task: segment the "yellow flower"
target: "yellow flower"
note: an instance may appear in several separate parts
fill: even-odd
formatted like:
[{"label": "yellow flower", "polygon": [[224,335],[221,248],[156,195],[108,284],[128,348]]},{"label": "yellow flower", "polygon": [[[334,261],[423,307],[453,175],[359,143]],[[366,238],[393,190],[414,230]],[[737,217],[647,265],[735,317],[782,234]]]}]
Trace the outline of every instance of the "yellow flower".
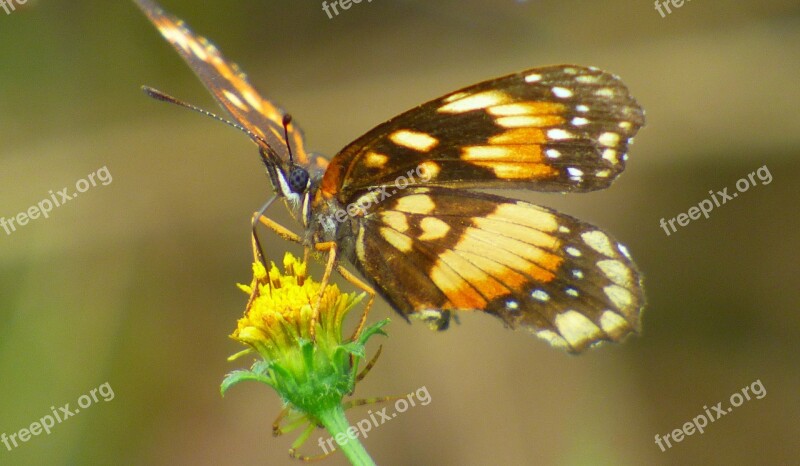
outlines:
[{"label": "yellow flower", "polygon": [[[365,295],[353,293],[342,293],[335,284],[321,289],[321,284],[308,276],[306,264],[288,253],[284,257],[282,273],[273,262],[268,272],[258,259],[253,265],[253,278],[250,285],[239,285],[249,296],[245,313],[230,337],[250,347],[229,359],[256,352],[262,360],[255,362],[249,370],[238,370],[227,375],[221,386],[223,395],[231,386],[245,380],[259,381],[271,386],[278,392],[285,404],[280,420],[288,413],[292,419],[290,430],[304,424],[308,426],[289,452],[295,457],[296,451],[317,426],[324,426],[334,436],[345,454],[356,464],[374,464],[360,443],[356,439],[339,442],[339,435],[349,431],[342,401],[344,396],[354,392],[359,364],[364,357],[367,340],[375,334],[384,334],[382,327],[388,323],[386,319],[364,329],[355,339],[343,340],[342,333],[343,322],[348,313]],[[312,333],[313,310],[319,300],[318,318]],[[276,420],[275,433],[281,431]]]},{"label": "yellow flower", "polygon": [[[307,276],[307,264],[287,253],[284,258],[284,273],[280,272],[275,264],[271,265],[268,278],[264,266],[257,260],[253,265],[254,278],[250,286],[240,285],[251,297],[244,316],[238,321],[238,326],[231,337],[250,346],[258,352],[267,351],[271,357],[277,358],[282,350],[297,345],[301,339],[312,340],[311,323],[313,307],[320,295],[320,283]],[[336,284],[325,287],[319,306],[320,310],[316,333],[321,343],[341,342],[341,331],[342,323],[348,312],[362,297],[352,293],[341,293]]]},{"label": "yellow flower", "polygon": [[[253,279],[250,285],[239,285],[241,289],[250,295],[244,316],[240,319],[231,337],[248,346],[249,350],[233,355],[231,359],[256,351],[264,362],[255,364],[246,378],[256,378],[274,387],[283,399],[302,412],[312,413],[317,405],[340,404],[343,396],[354,389],[356,372],[360,359],[364,357],[364,346],[368,338],[377,333],[383,333],[380,329],[387,321],[381,322],[365,330],[356,341],[343,340],[343,321],[353,307],[363,298],[363,294],[342,293],[336,285],[328,285],[322,292],[320,300],[321,284],[307,275],[307,264],[287,252],[284,258],[282,273],[273,262],[268,273],[259,260],[253,263]],[[318,319],[315,332],[311,331],[313,308],[320,299]],[[223,391],[231,385],[223,384]],[[235,373],[242,379],[242,373]]]}]

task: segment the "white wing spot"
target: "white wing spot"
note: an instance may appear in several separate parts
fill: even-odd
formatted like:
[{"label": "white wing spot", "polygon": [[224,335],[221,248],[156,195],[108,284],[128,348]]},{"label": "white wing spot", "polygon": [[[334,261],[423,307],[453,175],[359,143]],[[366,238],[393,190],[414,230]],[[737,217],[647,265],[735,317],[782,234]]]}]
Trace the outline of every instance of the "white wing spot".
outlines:
[{"label": "white wing spot", "polygon": [[626,130],[630,129],[632,126],[631,122],[623,121],[619,123],[618,126],[619,127]]},{"label": "white wing spot", "polygon": [[615,93],[613,89],[609,88],[602,88],[595,91],[595,95],[602,97],[608,97],[610,98],[615,96]]},{"label": "white wing spot", "polygon": [[571,123],[575,126],[580,126],[585,125],[589,123],[589,120],[585,118],[581,117],[574,117],[571,121]]},{"label": "white wing spot", "polygon": [[620,139],[619,134],[612,132],[604,132],[599,136],[598,141],[603,145],[607,147],[614,147],[618,144]]},{"label": "white wing spot", "polygon": [[562,155],[561,154],[558,150],[554,149],[548,149],[544,152],[548,158],[554,158],[552,159],[558,158]]},{"label": "white wing spot", "polygon": [[632,279],[630,269],[623,264],[623,263],[616,260],[605,260],[597,262],[597,267],[615,284],[623,286],[630,286]]},{"label": "white wing spot", "polygon": [[568,167],[567,170],[569,177],[575,180],[581,180],[582,176],[585,175],[583,171],[577,168],[573,167]]},{"label": "white wing spot", "polygon": [[577,279],[583,279],[584,277],[584,275],[582,271],[578,269],[574,269],[571,273],[572,273],[573,277]]},{"label": "white wing spot", "polygon": [[617,164],[618,162],[617,155],[617,151],[613,149],[605,149],[602,154],[602,158],[607,160],[611,162],[613,164]]},{"label": "white wing spot", "polygon": [[599,338],[602,334],[600,328],[585,316],[574,310],[569,310],[556,316],[555,320],[555,324],[559,332],[567,341],[572,347],[580,347],[589,341]]},{"label": "white wing spot", "polygon": [[534,73],[526,76],[525,75],[525,80],[527,83],[531,83],[540,81],[543,77],[539,74]]},{"label": "white wing spot", "polygon": [[571,288],[571,287],[565,289],[566,294],[572,297],[578,298],[577,297],[579,296],[579,292],[575,288]]},{"label": "white wing spot", "polygon": [[617,247],[620,252],[627,258],[631,261],[632,258],[626,246],[620,243],[617,243]]},{"label": "white wing spot", "polygon": [[571,230],[568,227],[564,226],[559,226],[558,231],[561,233],[570,233]]},{"label": "white wing spot", "polygon": [[571,133],[565,130],[556,128],[557,129],[552,129],[548,130],[547,135],[549,139],[558,140],[569,139],[573,137]]},{"label": "white wing spot", "polygon": [[559,335],[551,330],[542,330],[535,333],[537,337],[538,337],[546,341],[552,346],[556,348],[562,348],[566,349],[568,346],[566,341]]},{"label": "white wing spot", "polygon": [[504,304],[506,304],[506,308],[510,310],[515,311],[519,309],[519,304],[517,301],[513,300],[509,300]]},{"label": "white wing spot", "polygon": [[560,98],[568,98],[572,96],[573,96],[573,92],[567,88],[561,87],[556,86],[551,89],[553,94],[557,97]]},{"label": "white wing spot", "polygon": [[604,332],[613,338],[616,339],[625,334],[627,329],[631,327],[624,318],[618,314],[610,310],[606,310],[601,314],[600,321],[600,325]]},{"label": "white wing spot", "polygon": [[260,112],[262,111],[262,106],[261,101],[258,97],[248,90],[243,90],[245,91],[241,91],[242,95],[249,104],[255,109]]},{"label": "white wing spot", "polygon": [[615,257],[616,254],[607,235],[598,230],[593,230],[595,231],[586,232],[581,235],[582,238],[586,244],[599,253],[609,257]]},{"label": "white wing spot", "polygon": [[171,26],[163,26],[159,28],[164,36],[168,41],[176,44],[181,47],[185,51],[189,52],[190,43],[188,38],[181,29]]},{"label": "white wing spot", "polygon": [[609,176],[610,174],[610,170],[605,169],[607,170],[602,170],[597,172],[595,175],[596,177],[601,178],[605,178]]},{"label": "white wing spot", "polygon": [[193,42],[189,42],[189,46],[192,52],[196,57],[202,61],[208,61],[208,56],[204,48],[200,44]]},{"label": "white wing spot", "polygon": [[241,110],[248,111],[248,107],[241,101],[238,96],[232,93],[227,90],[223,89],[223,93],[228,101],[229,101],[235,106]]},{"label": "white wing spot", "polygon": [[581,104],[576,106],[576,110],[579,112],[580,112],[584,113],[589,111],[589,107],[587,105]]},{"label": "white wing spot", "polygon": [[532,298],[542,302],[546,302],[550,300],[550,297],[548,293],[542,290],[539,289],[532,291],[531,296]]},{"label": "white wing spot", "polygon": [[622,310],[631,305],[633,298],[632,294],[624,287],[617,285],[610,285],[603,288],[603,290],[606,295],[614,305],[617,308]]},{"label": "white wing spot", "polygon": [[599,80],[598,76],[592,75],[581,75],[576,78],[576,81],[583,83],[595,83]]},{"label": "white wing spot", "polygon": [[566,250],[566,252],[570,255],[574,257],[579,257],[582,255],[581,251],[576,248],[572,247],[567,247]]}]

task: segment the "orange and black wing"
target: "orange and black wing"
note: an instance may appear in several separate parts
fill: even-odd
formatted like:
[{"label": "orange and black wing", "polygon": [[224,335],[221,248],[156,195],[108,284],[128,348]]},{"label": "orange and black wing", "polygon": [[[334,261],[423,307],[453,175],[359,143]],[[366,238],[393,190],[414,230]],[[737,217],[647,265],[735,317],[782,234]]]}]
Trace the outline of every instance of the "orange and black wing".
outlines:
[{"label": "orange and black wing", "polygon": [[[222,107],[228,111],[236,122],[248,130],[252,138],[264,152],[277,154],[282,161],[289,161],[289,156],[284,137],[283,120],[285,112],[272,102],[264,98],[252,87],[247,78],[237,65],[225,59],[217,48],[206,39],[193,33],[183,21],[167,13],[151,0],[134,0],[163,36],[183,58]],[[303,166],[316,169],[324,168],[327,162],[318,157],[310,156],[305,150],[302,132],[296,124],[291,124],[288,129],[289,137],[295,162]]]},{"label": "orange and black wing", "polygon": [[617,341],[639,329],[640,314],[644,301],[640,276],[626,249],[608,234],[596,227],[551,210],[528,203],[487,194],[441,188],[409,188],[377,205],[359,221],[354,262],[366,277],[370,278],[386,299],[404,316],[423,318],[441,328],[446,326],[450,311],[481,311],[498,316],[511,327],[526,329],[556,346],[575,353],[603,340]]},{"label": "orange and black wing", "polygon": [[644,123],[643,111],[618,77],[598,69],[571,65],[560,65],[529,70],[476,84],[421,105],[376,127],[349,145],[332,159],[322,181],[323,194],[346,203],[365,189],[391,185],[399,178],[415,173],[425,179],[424,185],[465,188],[523,188],[541,191],[582,192],[606,188],[624,170],[629,142]]}]

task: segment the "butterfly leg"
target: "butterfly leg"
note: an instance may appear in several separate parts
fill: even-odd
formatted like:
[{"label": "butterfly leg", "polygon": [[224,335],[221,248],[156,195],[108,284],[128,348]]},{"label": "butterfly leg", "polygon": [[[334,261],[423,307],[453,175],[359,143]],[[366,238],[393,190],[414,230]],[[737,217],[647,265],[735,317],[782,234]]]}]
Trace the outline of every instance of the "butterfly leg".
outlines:
[{"label": "butterfly leg", "polygon": [[[309,420],[288,406],[285,406],[281,411],[273,423],[272,428],[274,436],[279,436],[292,431]],[[281,426],[281,425],[285,418],[287,421],[287,426]]]},{"label": "butterfly leg", "polygon": [[[251,234],[251,242],[253,250],[253,259],[261,262],[268,274],[269,274],[269,270],[264,261],[264,259],[257,236],[254,230]],[[249,310],[256,298],[260,295],[258,282],[255,276],[251,283],[251,292],[246,305],[245,309]],[[271,291],[271,282],[268,278],[267,282],[269,285]]]},{"label": "butterfly leg", "polygon": [[[278,436],[292,431],[298,428],[304,424],[308,424],[298,438],[294,441],[289,450],[289,454],[291,458],[308,462],[322,459],[333,453],[335,449],[320,455],[311,456],[301,455],[298,451],[318,426],[313,423],[309,423],[309,419],[304,415],[294,410],[290,406],[286,406],[280,413],[273,424],[273,435]],[[286,419],[287,425],[282,427],[281,424]]]},{"label": "butterfly leg", "polygon": [[358,374],[356,378],[356,382],[363,380],[375,364],[376,364],[377,360],[381,354],[382,350],[382,345],[380,345],[376,353],[362,371]]},{"label": "butterfly leg", "polygon": [[311,456],[301,455],[298,450],[308,439],[315,430],[315,426],[310,424],[292,445],[289,450],[289,456],[292,458],[307,462],[315,461],[323,459],[334,453],[336,449],[317,455]]},{"label": "butterfly leg", "polygon": [[366,405],[375,404],[391,401],[395,401],[401,399],[405,399],[407,396],[386,396],[382,397],[378,397],[363,399],[350,400],[344,403],[343,404],[343,409],[348,410],[352,408]]},{"label": "butterfly leg", "polygon": [[298,235],[287,228],[267,217],[260,215],[257,211],[253,216],[254,224],[256,220],[286,240],[291,242],[302,243],[302,238]]},{"label": "butterfly leg", "polygon": [[[254,226],[255,224],[256,220],[286,240],[297,243],[302,243],[302,238],[298,235],[287,228],[268,218],[261,215],[258,212],[254,214],[253,218]],[[308,264],[310,257],[311,249],[306,247],[304,250],[303,262]],[[254,240],[260,250],[260,243],[259,243],[254,230],[253,233]]]},{"label": "butterfly leg", "polygon": [[367,317],[375,299],[376,293],[375,289],[353,274],[343,267],[338,265],[337,270],[343,278],[369,295],[368,300],[358,325],[351,338],[351,340],[356,340],[359,336],[366,322]]},{"label": "butterfly leg", "polygon": [[[325,458],[337,451],[335,448],[320,455],[310,456],[303,455],[298,452],[299,448],[307,441],[317,426],[310,424],[292,445],[289,451],[290,457],[306,462],[315,461]],[[406,398],[399,396],[387,396],[364,399],[350,400],[342,405],[344,410],[348,410],[354,407],[380,403],[397,400]]]},{"label": "butterfly leg", "polygon": [[310,325],[311,340],[315,342],[316,325],[319,320],[319,310],[324,292],[329,283],[331,274],[336,264],[337,250],[337,243],[331,241],[329,242],[325,242],[314,245],[315,250],[321,252],[328,252],[328,258],[326,262],[325,270],[322,278],[320,282],[320,290],[313,308]]},{"label": "butterfly leg", "polygon": [[254,244],[254,257],[264,265],[265,269],[270,270],[264,255],[263,249],[258,238],[256,228],[259,222],[264,225],[286,240],[298,243],[302,242],[301,238],[296,234],[287,228],[268,218],[263,215],[265,209],[270,204],[268,203],[259,211],[254,213],[252,217],[252,240]]}]

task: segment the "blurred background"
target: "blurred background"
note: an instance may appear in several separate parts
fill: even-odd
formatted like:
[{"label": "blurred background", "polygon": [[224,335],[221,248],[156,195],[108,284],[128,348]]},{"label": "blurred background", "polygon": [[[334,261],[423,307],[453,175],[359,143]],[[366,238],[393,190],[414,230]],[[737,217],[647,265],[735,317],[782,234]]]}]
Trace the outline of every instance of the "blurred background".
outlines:
[{"label": "blurred background", "polygon": [[[512,193],[600,225],[628,246],[644,274],[648,301],[640,336],[575,357],[551,348],[536,338],[504,329],[499,320],[483,315],[463,315],[460,324],[440,334],[394,317],[381,359],[355,393],[361,397],[407,393],[425,386],[431,399],[372,431],[364,446],[383,465],[488,465],[797,464],[800,459],[800,310],[798,268],[800,156],[800,7],[795,0],[687,2],[662,17],[651,1],[622,2],[408,0],[361,2],[329,19],[318,1],[213,1],[163,0],[162,5],[211,40],[247,72],[256,88],[286,108],[305,129],[308,148],[331,155],[371,127],[411,107],[471,83],[536,66],[558,63],[594,65],[620,75],[647,112],[647,125],[636,138],[626,172],[608,191],[579,195]],[[245,136],[210,119],[145,98],[139,87],[145,83],[213,111],[220,111],[195,76],[130,1],[30,0],[0,17],[0,216],[10,218],[106,166],[114,181],[93,187],[49,214],[0,237],[0,433],[11,434],[107,382],[115,394],[9,451],[0,443],[0,463],[19,465],[150,464],[291,464],[287,451],[296,435],[272,438],[271,425],[281,406],[276,395],[260,384],[241,384],[221,399],[218,386],[225,374],[249,363],[225,361],[242,347],[228,338],[247,300],[234,284],[250,280],[249,218],[271,193],[255,148]],[[658,222],[679,214],[765,165],[773,177],[667,237]],[[663,452],[654,442],[719,402],[759,380],[767,392]],[[300,249],[270,235],[264,239],[271,257]],[[397,316],[380,300],[370,319]],[[367,417],[368,407],[347,412],[352,422]],[[318,431],[302,451],[318,454]],[[271,212],[280,223],[292,224],[279,206]],[[325,464],[348,464],[338,453]]]}]

